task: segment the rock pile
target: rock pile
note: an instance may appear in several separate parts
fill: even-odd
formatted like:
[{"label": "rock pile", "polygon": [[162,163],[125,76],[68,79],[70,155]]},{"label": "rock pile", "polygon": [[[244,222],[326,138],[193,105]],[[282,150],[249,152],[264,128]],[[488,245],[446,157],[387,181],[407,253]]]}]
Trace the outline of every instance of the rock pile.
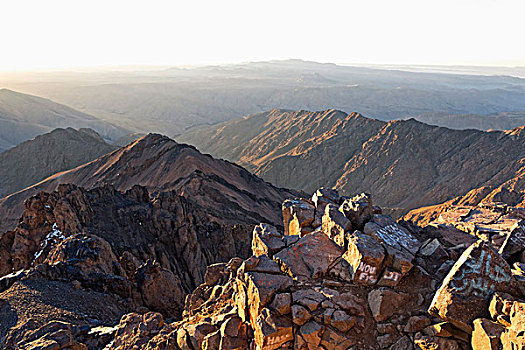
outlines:
[{"label": "rock pile", "polygon": [[[339,196],[336,190],[320,189],[310,198],[287,199],[282,205],[284,233],[268,223],[255,226],[251,243],[252,256],[246,259],[234,258],[208,266],[200,284],[185,299],[181,317],[170,319],[165,315],[176,315],[179,309],[164,310],[164,315],[147,311],[177,304],[181,297],[172,274],[151,263],[145,263],[135,271],[133,289],[118,279],[113,280],[111,293],[139,293],[144,306],[143,312],[128,313],[113,327],[90,327],[82,331],[71,325],[59,329],[69,331],[72,346],[115,350],[134,349],[207,349],[295,349],[299,350],[314,349],[388,349],[392,350],[429,349],[522,349],[525,343],[525,305],[520,277],[525,267],[521,240],[522,224],[518,217],[502,244],[497,245],[491,236],[476,237],[445,222],[423,228],[397,222],[373,205],[371,196],[365,193],[352,197]],[[92,236],[79,234],[65,239],[45,256],[55,262],[41,273],[60,274],[62,261],[71,261],[70,252],[81,255],[85,262],[77,266],[68,263],[68,274],[81,273],[83,284],[94,274],[120,276],[127,265],[119,259],[119,264],[107,263],[116,259],[108,245]],[[43,330],[44,326],[33,331],[42,338],[11,332],[12,339],[21,339],[19,344],[54,339]],[[90,255],[91,250],[97,250],[98,256]]]},{"label": "rock pile", "polygon": [[286,200],[283,204],[284,234],[269,224],[259,224],[253,231],[252,250],[253,256],[243,261],[238,259],[208,267],[204,283],[187,297],[182,321],[161,326],[154,332],[141,332],[141,322],[134,321],[139,317],[154,318],[159,315],[129,316],[122,319],[119,329],[128,329],[117,334],[109,349],[124,349],[128,346],[140,344],[147,349],[473,349],[498,349],[502,343],[505,349],[519,349],[523,330],[522,293],[507,261],[486,242],[474,241],[461,255],[456,240],[468,242],[461,234],[451,234],[448,227],[433,227],[423,230],[399,224],[372,205],[371,195],[362,194],[352,198],[339,196],[335,190],[320,189],[309,199]]}]

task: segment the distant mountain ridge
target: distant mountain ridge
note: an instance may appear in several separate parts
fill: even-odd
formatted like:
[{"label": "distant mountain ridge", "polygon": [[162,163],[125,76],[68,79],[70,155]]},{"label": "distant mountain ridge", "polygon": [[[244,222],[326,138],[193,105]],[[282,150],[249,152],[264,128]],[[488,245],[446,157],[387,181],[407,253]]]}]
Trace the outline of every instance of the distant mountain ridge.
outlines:
[{"label": "distant mountain ridge", "polygon": [[414,117],[417,120],[427,124],[463,130],[461,129],[496,130],[508,130],[525,125],[525,111],[516,111],[514,112],[503,112],[495,114],[486,115],[474,114],[451,114],[439,112],[424,114]]},{"label": "distant mountain ridge", "polygon": [[88,162],[114,150],[114,146],[108,144],[94,131],[90,129],[82,129],[76,130],[72,128],[63,129],[59,128],[30,140],[24,142],[0,154],[0,198],[25,188],[57,172],[64,171]]},{"label": "distant mountain ridge", "polygon": [[51,131],[56,128],[62,127],[85,128],[92,128],[106,139],[114,140],[130,132],[123,127],[113,125],[86,113],[80,112],[72,108],[52,101],[44,98],[25,94],[6,89],[0,89],[0,152],[4,151],[34,137]]},{"label": "distant mountain ridge", "polygon": [[522,161],[525,157],[525,136],[521,128],[506,132],[500,131],[455,130],[432,126],[413,120],[385,122],[364,117],[357,113],[348,114],[335,110],[315,112],[301,111],[273,110],[214,125],[195,128],[177,137],[178,141],[195,145],[200,151],[237,162],[268,181],[283,187],[312,191],[323,183],[350,193],[369,190],[377,198],[381,198],[381,205],[400,214],[417,207],[443,202],[480,186],[498,186],[511,179],[520,171]]},{"label": "distant mountain ridge", "polygon": [[188,127],[225,121],[274,108],[297,110],[321,110],[333,108],[349,113],[356,111],[381,120],[389,120],[413,117],[428,113],[441,112],[449,114],[488,114],[525,110],[525,79],[509,76],[488,76],[480,69],[478,75],[404,71],[393,67],[386,69],[379,67],[372,68],[295,60],[283,60],[202,67],[165,69],[127,72],[102,71],[94,72],[66,72],[43,74],[26,74],[19,78],[3,79],[0,73],[0,80],[6,87],[51,99],[137,132],[156,132],[172,135],[184,132]]}]

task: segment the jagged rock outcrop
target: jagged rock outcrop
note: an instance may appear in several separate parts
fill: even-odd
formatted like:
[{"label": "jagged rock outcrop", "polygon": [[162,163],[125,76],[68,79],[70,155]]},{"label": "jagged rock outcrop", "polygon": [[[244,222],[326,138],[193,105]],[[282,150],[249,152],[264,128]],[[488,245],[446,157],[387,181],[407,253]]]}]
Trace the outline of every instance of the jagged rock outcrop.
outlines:
[{"label": "jagged rock outcrop", "polygon": [[[185,296],[206,280],[205,276],[206,266],[219,261],[227,261],[232,256],[248,257],[250,251],[252,226],[249,213],[241,217],[238,224],[228,224],[226,220],[220,221],[197,203],[178,195],[175,191],[150,194],[146,188],[137,185],[123,193],[108,185],[88,190],[72,185],[60,185],[56,192],[39,194],[26,201],[26,210],[15,230],[6,232],[0,239],[0,279],[2,307],[0,318],[4,324],[15,323],[7,328],[0,329],[0,337],[11,336],[13,344],[26,344],[27,335],[13,336],[12,326],[19,327],[24,334],[44,326],[44,321],[67,322],[71,327],[84,326],[89,328],[99,326],[102,318],[106,325],[116,321],[124,312],[150,310],[160,312],[166,317],[181,317]],[[64,314],[55,310],[53,305],[65,303],[70,288],[88,296],[96,315],[82,316],[82,307],[72,306],[69,312]],[[37,314],[32,324],[20,325],[25,318],[25,305],[34,305],[57,318],[49,320]],[[21,294],[22,304],[14,301],[12,295],[21,287],[32,291]],[[114,310],[101,311],[108,298],[113,298]],[[63,293],[51,294],[47,289],[56,284]],[[100,304],[92,299],[98,292],[108,296],[100,299]],[[34,297],[38,294],[44,295],[44,300]],[[30,337],[31,342],[41,338]],[[67,317],[70,312],[73,319]]]}]

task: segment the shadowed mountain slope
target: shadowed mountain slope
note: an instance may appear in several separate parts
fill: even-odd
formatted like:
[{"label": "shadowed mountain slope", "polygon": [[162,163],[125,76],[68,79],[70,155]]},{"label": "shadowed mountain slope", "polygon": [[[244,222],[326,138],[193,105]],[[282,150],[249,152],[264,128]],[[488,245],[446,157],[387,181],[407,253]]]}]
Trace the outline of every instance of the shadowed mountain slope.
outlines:
[{"label": "shadowed mountain slope", "polygon": [[0,154],[0,198],[25,188],[57,172],[64,171],[88,162],[114,150],[114,146],[107,144],[97,133],[90,129],[81,129],[77,130],[70,128],[65,129],[56,129],[49,133],[38,136],[34,139],[22,143]]}]

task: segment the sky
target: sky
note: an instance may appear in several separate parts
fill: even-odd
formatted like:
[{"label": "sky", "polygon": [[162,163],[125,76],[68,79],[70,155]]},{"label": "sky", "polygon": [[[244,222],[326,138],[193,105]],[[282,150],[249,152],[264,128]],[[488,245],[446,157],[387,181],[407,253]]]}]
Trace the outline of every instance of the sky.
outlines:
[{"label": "sky", "polygon": [[123,65],[202,65],[296,58],[321,62],[375,64],[469,65],[525,66],[525,0],[369,0],[324,1],[267,0],[263,1],[235,0],[141,1],[101,0],[0,0],[0,71]]}]

